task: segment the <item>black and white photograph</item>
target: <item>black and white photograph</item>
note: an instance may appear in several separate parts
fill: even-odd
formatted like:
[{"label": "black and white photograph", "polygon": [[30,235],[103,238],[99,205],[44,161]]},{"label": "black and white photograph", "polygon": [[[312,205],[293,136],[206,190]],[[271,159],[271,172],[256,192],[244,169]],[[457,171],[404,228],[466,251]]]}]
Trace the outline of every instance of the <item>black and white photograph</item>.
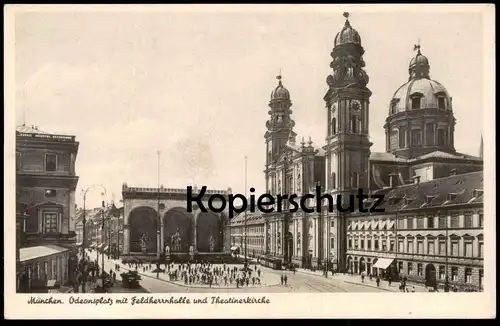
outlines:
[{"label": "black and white photograph", "polygon": [[[15,294],[29,294],[33,304],[48,295],[59,298],[92,295],[100,297],[191,294],[242,295],[366,293],[384,295],[373,300],[387,303],[389,294],[429,296],[492,292],[496,286],[485,277],[495,269],[488,244],[493,244],[494,207],[487,207],[485,198],[495,198],[490,183],[495,177],[485,166],[494,164],[494,105],[484,95],[493,89],[486,67],[493,52],[485,40],[495,32],[485,30],[493,16],[494,6],[471,5],[471,10],[427,6],[427,11],[411,9],[388,10],[382,6],[331,5],[320,7],[301,5],[304,10],[278,10],[267,4],[224,10],[219,6],[177,6],[122,5],[101,10],[98,6],[67,8],[19,5],[11,13],[11,103],[5,101],[14,125],[4,130],[10,135],[15,153]],[[14,214],[14,209],[5,212],[6,219]]]}]

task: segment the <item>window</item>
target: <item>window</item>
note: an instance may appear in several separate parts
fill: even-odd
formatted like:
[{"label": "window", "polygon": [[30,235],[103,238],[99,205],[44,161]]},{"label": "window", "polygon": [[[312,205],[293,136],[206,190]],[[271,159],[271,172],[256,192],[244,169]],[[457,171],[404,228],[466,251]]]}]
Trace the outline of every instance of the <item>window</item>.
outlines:
[{"label": "window", "polygon": [[336,117],[332,118],[331,123],[331,129],[332,135],[336,135],[337,132],[336,127],[336,118],[334,118]]},{"label": "window", "polygon": [[352,115],[351,117],[350,124],[350,128],[353,133],[358,133],[360,130],[360,121],[359,116],[355,115]]},{"label": "window", "polygon": [[334,249],[334,246],[335,242],[333,237],[331,237],[330,240],[330,249]]},{"label": "window", "polygon": [[473,257],[473,244],[472,239],[464,239],[465,243],[464,244],[464,255],[462,256],[469,257]]},{"label": "window", "polygon": [[404,242],[403,240],[399,240],[398,243],[398,252],[399,252],[403,253],[404,251]]},{"label": "window", "polygon": [[351,181],[351,188],[358,188],[359,186],[359,174],[355,172],[353,174],[352,172]]},{"label": "window", "polygon": [[484,270],[483,269],[479,269],[479,286],[482,287],[483,283],[484,274]]},{"label": "window", "polygon": [[473,218],[472,213],[468,212],[467,211],[464,215],[464,227],[467,228],[472,228],[473,226]]},{"label": "window", "polygon": [[16,169],[19,170],[22,168],[22,153],[20,152],[16,152]]},{"label": "window", "polygon": [[431,229],[434,228],[434,216],[432,215],[428,215],[427,218],[427,228]]},{"label": "window", "polygon": [[459,217],[458,213],[453,213],[451,216],[450,227],[453,228],[459,228]]},{"label": "window", "polygon": [[357,249],[358,247],[358,239],[355,239],[354,244],[354,248]]},{"label": "window", "polygon": [[438,129],[437,132],[437,145],[440,146],[444,146],[445,144],[445,130],[443,129]]},{"label": "window", "polygon": [[46,171],[52,172],[57,170],[57,155],[55,154],[51,154],[47,153],[45,157],[45,163]]},{"label": "window", "polygon": [[391,104],[391,113],[393,114],[397,113],[397,104],[398,103],[394,102],[392,103]]},{"label": "window", "polygon": [[334,172],[332,172],[331,177],[331,189],[336,189],[336,173]]},{"label": "window", "polygon": [[395,249],[395,240],[390,240],[390,250],[392,253]]},{"label": "window", "polygon": [[370,239],[368,239],[367,242],[367,249],[370,250],[371,248],[371,244],[372,244]]},{"label": "window", "polygon": [[410,217],[407,220],[407,229],[413,229],[414,225],[413,227],[413,219],[414,218]]},{"label": "window", "polygon": [[444,229],[447,228],[447,217],[443,215],[440,215],[438,219],[438,226],[440,229]]},{"label": "window", "polygon": [[438,107],[439,109],[443,109],[444,111],[445,107],[445,98],[443,97],[438,97]]},{"label": "window", "polygon": [[52,279],[56,280],[57,278],[57,258],[53,258],[51,262],[52,266],[51,273],[51,279]]},{"label": "window", "polygon": [[421,130],[419,129],[415,129],[411,131],[411,139],[412,145],[419,146],[422,144],[421,139]]},{"label": "window", "polygon": [[408,262],[408,275],[411,275],[413,271],[413,264],[410,262]]},{"label": "window", "polygon": [[47,261],[45,261],[44,264],[43,277],[44,279],[48,279],[49,267],[47,266],[49,266]]},{"label": "window", "polygon": [[397,228],[400,229],[404,229],[404,220],[405,219],[402,218],[398,219],[397,224]]},{"label": "window", "polygon": [[433,240],[428,240],[427,245],[427,250],[428,248],[427,253],[429,255],[434,255],[434,251],[435,241]]},{"label": "window", "polygon": [[417,265],[417,275],[419,276],[423,276],[423,264],[419,263]]},{"label": "window", "polygon": [[45,192],[45,197],[56,197],[56,190],[52,189],[46,189]]},{"label": "window", "polygon": [[400,127],[399,130],[399,148],[405,148],[406,146],[406,131],[405,127]]},{"label": "window", "polygon": [[447,255],[446,248],[446,239],[440,239],[439,242],[439,255]]},{"label": "window", "polygon": [[425,127],[426,127],[426,144],[429,145],[434,145],[435,132],[433,123],[427,123]]},{"label": "window", "polygon": [[379,241],[380,240],[376,239],[374,241],[374,249],[377,250],[379,249]]},{"label": "window", "polygon": [[407,245],[407,252],[411,254],[412,252],[413,254],[413,240],[408,240]]},{"label": "window", "polygon": [[384,238],[382,241],[382,251],[387,251],[387,242]]},{"label": "window", "polygon": [[413,97],[411,101],[412,105],[412,109],[420,109],[421,107],[421,98],[419,97]]},{"label": "window", "polygon": [[364,249],[364,239],[361,239],[360,242],[360,248],[363,249]]},{"label": "window", "polygon": [[465,283],[472,283],[472,269],[470,268],[465,268]]},{"label": "window", "polygon": [[422,254],[424,253],[423,238],[422,240],[418,240],[417,243],[417,254]]},{"label": "window", "polygon": [[334,228],[334,220],[332,220],[330,224],[330,227],[333,228]]},{"label": "window", "polygon": [[418,218],[417,216],[417,229],[423,229],[424,227],[424,218],[423,216],[419,216]]},{"label": "window", "polygon": [[352,239],[349,239],[348,242],[348,248],[350,248],[351,250],[352,246]]},{"label": "window", "polygon": [[398,273],[401,273],[403,269],[403,262],[398,262]]},{"label": "window", "polygon": [[483,213],[479,213],[479,227],[484,227],[484,218]]},{"label": "window", "polygon": [[479,256],[480,258],[484,258],[484,244],[481,240],[481,242],[479,242],[478,246],[479,248],[478,247],[479,252]]},{"label": "window", "polygon": [[452,273],[452,281],[457,282],[458,280],[458,268],[456,267],[452,267],[451,271]]},{"label": "window", "polygon": [[453,239],[451,243],[451,256],[459,256],[459,244],[458,239]]},{"label": "window", "polygon": [[44,215],[44,221],[43,219],[44,225],[44,233],[55,233],[59,230],[57,230],[57,226],[58,214],[53,212],[45,212]]},{"label": "window", "polygon": [[444,280],[446,276],[446,267],[442,265],[440,265],[439,268],[439,278],[440,280]]}]

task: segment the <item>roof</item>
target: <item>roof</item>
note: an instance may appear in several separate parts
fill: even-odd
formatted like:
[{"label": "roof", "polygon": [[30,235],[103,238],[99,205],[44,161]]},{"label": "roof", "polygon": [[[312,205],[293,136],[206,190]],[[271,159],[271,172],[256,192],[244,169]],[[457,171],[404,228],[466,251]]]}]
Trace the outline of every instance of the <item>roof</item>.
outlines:
[{"label": "roof", "polygon": [[384,209],[387,212],[392,212],[409,210],[421,208],[431,208],[448,207],[461,204],[479,204],[483,203],[483,171],[479,171],[469,173],[446,177],[416,184],[404,185],[391,189],[387,189],[377,192],[380,194],[385,193],[384,202],[378,208]]},{"label": "roof", "polygon": [[[264,215],[262,212],[259,211],[257,212],[246,213],[246,221],[247,225],[250,225],[264,223],[265,220]],[[245,223],[245,213],[243,212],[234,217],[231,221],[231,226],[242,225],[246,224]]]},{"label": "roof", "polygon": [[461,159],[481,161],[483,160],[481,158],[469,155],[456,152],[455,153],[451,153],[440,151],[435,151],[415,158],[411,161],[425,160],[424,159],[432,158],[451,159]]},{"label": "roof", "polygon": [[37,126],[31,125],[33,126],[26,126],[24,123],[23,125],[16,127],[16,131],[23,133],[40,134],[49,134],[49,133],[39,130]]},{"label": "roof", "polygon": [[20,249],[20,260],[21,262],[35,259],[43,257],[50,256],[58,254],[65,252],[70,251],[70,249],[61,247],[56,245],[42,245],[44,246],[39,246],[23,248]]},{"label": "roof", "polygon": [[370,156],[370,161],[388,162],[401,163],[415,163],[423,160],[432,159],[444,159],[448,160],[452,159],[457,160],[464,160],[482,162],[482,158],[470,155],[456,152],[452,153],[441,151],[433,151],[435,152],[428,153],[421,156],[410,159],[407,159],[403,157],[399,157],[391,153],[383,152],[372,152]]},{"label": "roof", "polygon": [[398,157],[391,153],[383,152],[372,152],[370,155],[370,160],[373,161],[379,161],[394,162],[398,162],[405,163],[409,161],[406,158]]}]

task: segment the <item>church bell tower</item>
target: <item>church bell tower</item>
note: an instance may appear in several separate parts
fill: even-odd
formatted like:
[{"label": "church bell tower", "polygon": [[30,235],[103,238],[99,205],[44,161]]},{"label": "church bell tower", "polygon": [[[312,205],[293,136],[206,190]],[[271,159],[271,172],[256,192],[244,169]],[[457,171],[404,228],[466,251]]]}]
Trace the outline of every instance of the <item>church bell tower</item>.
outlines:
[{"label": "church bell tower", "polygon": [[[334,72],[327,77],[328,90],[324,98],[326,104],[327,118],[326,157],[326,170],[327,182],[326,187],[335,200],[337,195],[342,195],[342,207],[346,209],[349,205],[349,194],[358,194],[358,189],[362,189],[364,193],[368,194],[369,176],[368,169],[371,144],[369,140],[369,100],[372,93],[367,87],[369,78],[364,70],[365,64],[363,58],[364,50],[361,44],[361,38],[358,32],[352,28],[348,19],[349,13],[343,13],[346,19],[344,27],[336,36],[334,42],[334,47],[331,53],[332,61],[330,66]],[[345,216],[349,212],[343,213],[336,210],[328,215],[334,222],[334,235],[336,248],[330,248],[330,258],[340,271],[346,268],[346,233]]]},{"label": "church bell tower", "polygon": [[289,92],[283,85],[281,80],[282,78],[281,74],[277,76],[278,84],[276,88],[271,92],[271,96],[269,104],[270,110],[268,113],[270,117],[266,124],[267,130],[265,134],[266,146],[266,164],[265,168],[266,182],[266,192],[275,195],[277,190],[276,187],[276,175],[274,167],[290,137],[295,137],[293,130],[295,123],[291,118],[292,110],[290,109],[292,105]]}]

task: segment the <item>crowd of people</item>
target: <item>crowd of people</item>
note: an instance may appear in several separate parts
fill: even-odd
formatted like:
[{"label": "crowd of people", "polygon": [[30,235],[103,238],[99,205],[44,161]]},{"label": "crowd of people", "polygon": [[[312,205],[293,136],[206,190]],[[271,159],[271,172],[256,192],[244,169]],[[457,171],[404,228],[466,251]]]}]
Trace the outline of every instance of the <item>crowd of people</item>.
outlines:
[{"label": "crowd of people", "polygon": [[237,288],[250,286],[261,285],[261,270],[256,264],[249,267],[239,266],[229,266],[225,264],[219,265],[215,265],[209,262],[182,263],[178,264],[171,263],[161,264],[157,267],[151,263],[137,262],[127,262],[129,269],[142,270],[143,273],[148,272],[160,274],[164,275],[168,275],[168,281],[181,282],[187,285],[205,285],[210,287],[215,286],[236,286]]}]

